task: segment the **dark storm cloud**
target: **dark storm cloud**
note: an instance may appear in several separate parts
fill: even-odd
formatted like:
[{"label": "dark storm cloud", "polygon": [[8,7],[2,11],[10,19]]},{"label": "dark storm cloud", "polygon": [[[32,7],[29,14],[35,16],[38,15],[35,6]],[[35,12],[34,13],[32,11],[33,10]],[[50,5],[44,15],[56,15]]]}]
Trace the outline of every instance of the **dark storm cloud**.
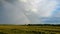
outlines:
[{"label": "dark storm cloud", "polygon": [[[19,0],[15,1],[17,0],[1,0],[1,5],[3,6],[0,6],[1,8],[0,13],[1,11],[0,19],[0,23],[3,24],[27,24],[31,22],[32,23],[34,23],[38,22],[39,23],[38,19],[36,19],[38,18],[34,16],[37,16],[32,12],[29,11],[28,13],[25,9],[26,6],[23,5],[28,5],[26,3],[18,1]],[[29,16],[29,14],[30,14],[30,15]],[[34,22],[34,21],[35,21],[36,22]]]}]

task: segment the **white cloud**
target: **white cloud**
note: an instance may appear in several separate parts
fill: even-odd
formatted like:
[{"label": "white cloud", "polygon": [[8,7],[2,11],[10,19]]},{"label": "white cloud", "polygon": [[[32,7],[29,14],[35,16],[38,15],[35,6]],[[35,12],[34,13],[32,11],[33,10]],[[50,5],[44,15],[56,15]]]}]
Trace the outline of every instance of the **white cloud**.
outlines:
[{"label": "white cloud", "polygon": [[21,2],[29,2],[26,0],[18,0]]},{"label": "white cloud", "polygon": [[[43,2],[39,4],[42,4],[38,7],[39,9],[39,12],[38,12],[40,16],[45,17],[47,17],[51,16],[52,11],[53,12],[56,7],[57,2],[56,1],[52,1],[46,0],[45,1],[41,1]],[[40,7],[41,8],[39,8],[39,7]]]},{"label": "white cloud", "polygon": [[51,16],[51,13],[55,10],[57,3],[55,0],[21,0],[23,1],[27,1],[25,5],[26,12],[27,11],[31,11],[43,17],[47,17]]}]

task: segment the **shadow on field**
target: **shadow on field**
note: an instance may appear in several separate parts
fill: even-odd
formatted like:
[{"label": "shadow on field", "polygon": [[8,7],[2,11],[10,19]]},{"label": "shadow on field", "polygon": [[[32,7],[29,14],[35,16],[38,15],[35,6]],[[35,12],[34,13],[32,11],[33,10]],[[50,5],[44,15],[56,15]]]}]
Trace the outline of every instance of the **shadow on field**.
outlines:
[{"label": "shadow on field", "polygon": [[0,34],[6,34],[8,33],[0,32]]},{"label": "shadow on field", "polygon": [[25,31],[28,33],[40,34],[57,34],[53,32],[47,32],[37,31],[39,32],[35,31]]},{"label": "shadow on field", "polygon": [[44,31],[55,32],[60,32],[60,31],[52,30],[46,30]]},{"label": "shadow on field", "polygon": [[25,31],[18,29],[11,29],[11,32],[18,33],[23,33]]},{"label": "shadow on field", "polygon": [[45,32],[41,32],[31,31],[25,31],[28,33],[40,34],[47,34]]},{"label": "shadow on field", "polygon": [[47,33],[43,32],[38,31],[40,32],[34,31],[28,31],[16,29],[11,29],[12,32],[17,33],[21,33],[26,34],[24,33],[29,34],[45,34]]}]

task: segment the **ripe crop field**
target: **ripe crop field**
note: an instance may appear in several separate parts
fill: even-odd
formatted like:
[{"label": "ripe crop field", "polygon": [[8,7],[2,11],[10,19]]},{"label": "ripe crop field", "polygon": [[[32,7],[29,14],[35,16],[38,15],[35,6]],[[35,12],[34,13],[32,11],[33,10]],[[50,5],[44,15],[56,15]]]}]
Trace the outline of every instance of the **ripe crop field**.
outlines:
[{"label": "ripe crop field", "polygon": [[0,28],[0,34],[60,34],[60,26],[26,26],[14,25],[4,25],[6,26],[1,25]]}]

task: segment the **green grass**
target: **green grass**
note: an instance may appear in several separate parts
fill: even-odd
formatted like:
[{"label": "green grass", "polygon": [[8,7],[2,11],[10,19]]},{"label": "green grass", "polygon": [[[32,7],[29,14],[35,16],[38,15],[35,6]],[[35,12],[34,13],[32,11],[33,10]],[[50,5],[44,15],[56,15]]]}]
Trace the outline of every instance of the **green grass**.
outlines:
[{"label": "green grass", "polygon": [[5,26],[1,25],[0,28],[0,34],[60,34],[60,27],[58,26],[25,26],[13,25],[9,25],[11,26],[7,25]]}]

